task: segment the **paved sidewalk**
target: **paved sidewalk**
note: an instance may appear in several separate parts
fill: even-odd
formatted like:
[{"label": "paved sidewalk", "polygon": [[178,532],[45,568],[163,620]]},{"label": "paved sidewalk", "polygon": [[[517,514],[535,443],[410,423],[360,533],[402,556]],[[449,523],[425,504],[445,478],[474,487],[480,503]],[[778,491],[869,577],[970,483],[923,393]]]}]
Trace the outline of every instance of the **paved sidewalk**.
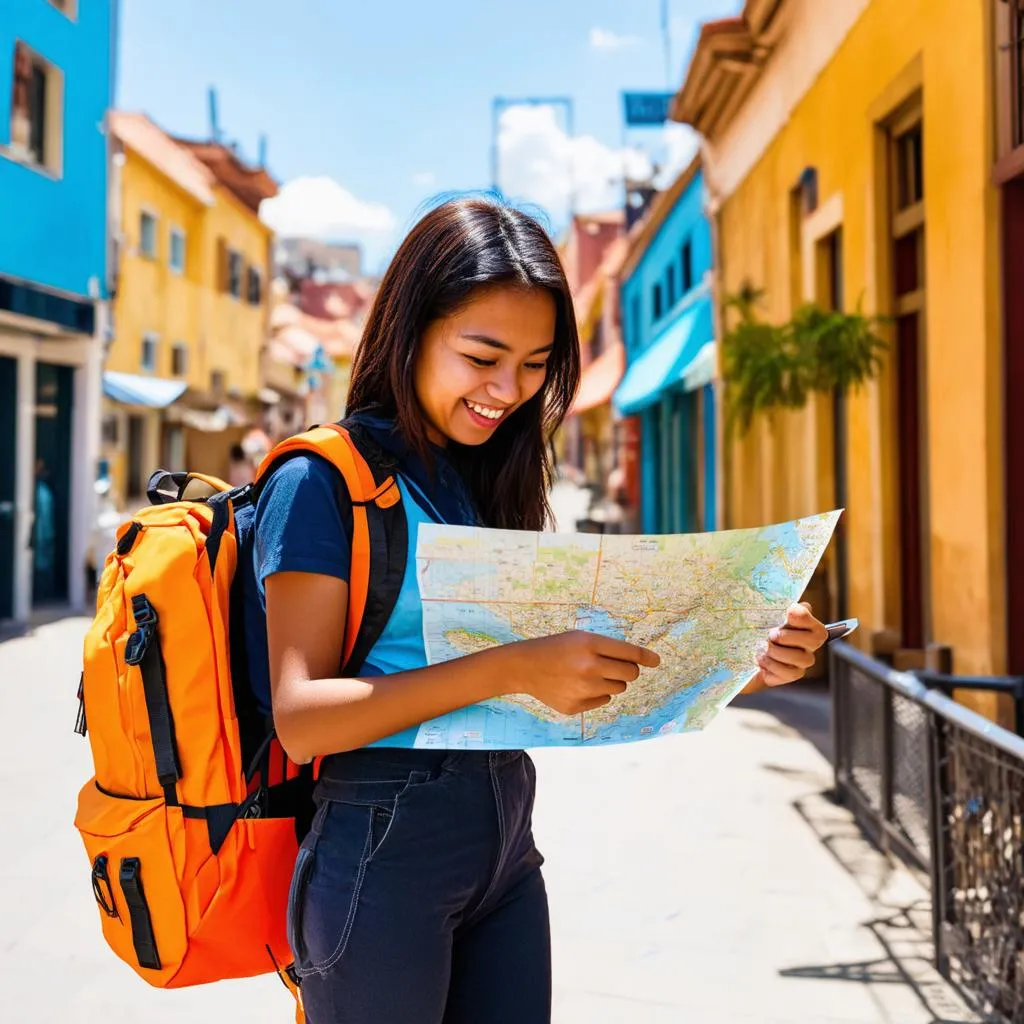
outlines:
[{"label": "paved sidewalk", "polygon": [[[974,1020],[929,966],[927,891],[907,871],[890,865],[863,841],[848,816],[820,795],[829,785],[828,765],[815,746],[783,723],[795,715],[807,719],[819,745],[825,738],[820,698],[790,692],[752,700],[725,713],[706,733],[599,751],[539,751],[536,832],[546,859],[555,946],[555,1023],[560,1024],[941,1024]],[[4,828],[0,849],[0,977],[4,1021],[46,1024],[225,1024],[283,1024],[291,1019],[290,998],[274,977],[167,993],[148,988],[102,944],[84,851],[72,825],[77,790],[90,773],[87,743],[72,733],[83,619],[69,619],[0,645],[0,716],[6,727],[0,762]]]}]

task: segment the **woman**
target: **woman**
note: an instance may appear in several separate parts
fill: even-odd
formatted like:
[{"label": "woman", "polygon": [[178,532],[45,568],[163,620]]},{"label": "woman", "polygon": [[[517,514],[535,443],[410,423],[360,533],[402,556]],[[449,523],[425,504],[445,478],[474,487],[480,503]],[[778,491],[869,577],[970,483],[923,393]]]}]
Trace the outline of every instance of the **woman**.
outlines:
[{"label": "woman", "polygon": [[[574,714],[604,705],[659,659],[647,649],[581,632],[521,642],[427,668],[413,556],[409,558],[404,587],[388,625],[356,678],[337,678],[346,608],[352,509],[339,502],[334,472],[315,456],[294,458],[274,471],[261,495],[257,513],[256,570],[265,592],[273,713],[280,740],[292,758],[302,763],[323,754],[315,820],[297,862],[289,909],[289,931],[310,1024],[541,1024],[549,1020],[551,989],[547,901],[530,825],[535,779],[533,764],[523,752],[458,752],[401,749],[397,736],[421,723],[469,704],[511,693],[528,693],[560,712]],[[348,409],[397,461],[412,548],[418,523],[431,521],[536,530],[546,524],[550,436],[567,414],[579,380],[579,347],[570,294],[556,251],[540,225],[521,213],[474,198],[446,203],[428,214],[404,241],[380,285],[354,368]],[[767,685],[792,681],[810,667],[825,630],[799,605],[762,660],[761,675]]]}]

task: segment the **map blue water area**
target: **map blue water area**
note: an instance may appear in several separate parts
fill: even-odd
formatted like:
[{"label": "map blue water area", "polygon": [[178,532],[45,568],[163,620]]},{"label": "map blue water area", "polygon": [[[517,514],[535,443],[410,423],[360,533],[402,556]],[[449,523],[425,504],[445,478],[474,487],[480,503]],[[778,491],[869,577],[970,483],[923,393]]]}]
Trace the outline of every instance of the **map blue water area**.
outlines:
[{"label": "map blue water area", "polygon": [[786,558],[797,558],[804,550],[804,545],[794,522],[776,525],[764,531],[770,541],[781,549],[771,552],[754,569],[751,576],[754,586],[766,598],[773,601],[794,600],[799,596],[800,581],[795,581],[792,573],[787,566]]},{"label": "map blue water area", "polygon": [[681,691],[653,714],[646,716],[623,715],[612,722],[594,729],[574,718],[559,723],[542,720],[520,706],[504,701],[487,701],[446,715],[421,725],[413,740],[413,729],[390,740],[388,746],[412,746],[423,749],[525,749],[550,746],[586,746],[632,742],[686,730],[689,714],[711,687],[729,680],[732,674],[720,667],[696,684]]},{"label": "map blue water area", "polygon": [[512,643],[523,638],[515,634],[509,622],[485,605],[474,603],[448,603],[424,602],[424,633],[430,662],[448,661],[468,653],[451,642],[449,634],[457,631],[480,636],[483,641],[493,640],[500,644]]},{"label": "map blue water area", "polygon": [[505,701],[488,701],[449,714],[421,725],[414,745],[418,748],[475,750],[482,749],[522,749],[547,746],[578,745],[582,743],[582,728],[578,718],[570,719],[563,724],[544,721],[522,708]]},{"label": "map blue water area", "polygon": [[645,716],[620,715],[615,721],[594,729],[586,728],[583,745],[600,745],[608,743],[624,743],[647,739],[659,734],[667,734],[685,731],[689,713],[711,687],[729,680],[732,675],[727,669],[721,667],[714,670],[694,685],[681,690],[653,713]]},{"label": "map blue water area", "polygon": [[627,640],[624,620],[614,615],[606,609],[596,606],[588,606],[577,609],[576,629],[622,640]]}]

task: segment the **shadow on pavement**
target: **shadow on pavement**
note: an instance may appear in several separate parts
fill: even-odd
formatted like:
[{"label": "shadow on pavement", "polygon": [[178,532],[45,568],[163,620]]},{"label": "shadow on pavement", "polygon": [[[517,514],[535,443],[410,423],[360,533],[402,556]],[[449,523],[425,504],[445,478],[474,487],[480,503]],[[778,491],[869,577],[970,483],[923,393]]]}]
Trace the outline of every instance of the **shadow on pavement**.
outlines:
[{"label": "shadow on pavement", "polygon": [[54,605],[35,609],[27,622],[0,622],[0,643],[32,635],[37,630],[45,626],[68,619],[82,618],[92,613],[64,605]]},{"label": "shadow on pavement", "polygon": [[745,722],[744,727],[753,731],[772,732],[782,736],[798,733],[814,745],[822,755],[831,762],[832,756],[831,729],[831,703],[828,687],[815,683],[798,683],[775,689],[767,689],[753,695],[737,697],[730,706],[738,708],[761,711],[774,717],[778,724]]},{"label": "shadow on pavement", "polygon": [[849,875],[876,908],[876,915],[860,925],[870,930],[883,955],[873,960],[795,966],[779,971],[785,977],[855,982],[865,984],[899,984],[912,991],[924,1010],[932,1016],[931,1024],[958,1024],[979,1019],[967,1011],[934,966],[931,901],[921,877],[901,863],[886,855],[867,837],[851,816],[823,794],[814,794],[794,800],[792,806],[843,870]]}]

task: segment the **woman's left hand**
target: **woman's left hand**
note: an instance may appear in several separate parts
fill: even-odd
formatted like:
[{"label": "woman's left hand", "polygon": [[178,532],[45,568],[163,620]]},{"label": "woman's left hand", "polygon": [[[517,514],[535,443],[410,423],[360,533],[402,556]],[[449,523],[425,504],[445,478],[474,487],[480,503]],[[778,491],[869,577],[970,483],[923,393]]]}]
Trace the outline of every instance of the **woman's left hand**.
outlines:
[{"label": "woman's left hand", "polygon": [[753,683],[771,687],[792,683],[802,678],[815,662],[815,652],[825,643],[827,636],[825,626],[813,616],[810,604],[804,603],[792,604],[787,613],[786,624],[769,632],[767,650],[758,656],[759,672]]}]

